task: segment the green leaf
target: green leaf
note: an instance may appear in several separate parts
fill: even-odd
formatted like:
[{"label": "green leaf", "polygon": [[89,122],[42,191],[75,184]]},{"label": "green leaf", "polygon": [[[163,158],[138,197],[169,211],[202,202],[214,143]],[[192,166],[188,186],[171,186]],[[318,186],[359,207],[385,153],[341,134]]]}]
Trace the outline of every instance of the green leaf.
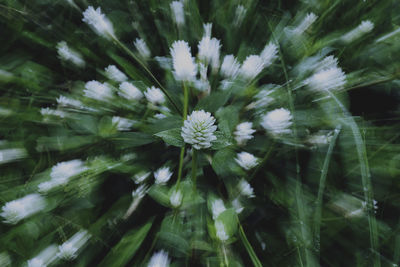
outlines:
[{"label": "green leaf", "polygon": [[236,213],[234,209],[230,208],[231,209],[227,209],[218,216],[216,220],[217,220],[221,221],[224,225],[226,233],[231,237],[236,233],[238,224],[237,217]]},{"label": "green leaf", "polygon": [[232,92],[228,91],[219,92],[221,91],[213,93],[212,93],[208,96],[200,100],[195,109],[196,110],[205,109],[203,110],[208,111],[212,113],[216,112],[220,107],[224,106],[229,99]]},{"label": "green leaf", "polygon": [[168,190],[165,186],[153,185],[149,190],[147,194],[157,202],[164,206],[169,207],[170,205]]},{"label": "green leaf", "polygon": [[184,146],[184,142],[182,137],[181,136],[181,128],[176,128],[172,129],[160,132],[155,134],[155,136],[157,136],[163,139],[167,144],[172,145],[177,147],[181,147]]},{"label": "green leaf", "polygon": [[215,134],[215,136],[218,138],[212,144],[211,149],[215,150],[219,150],[231,145],[232,145],[231,138],[230,136],[220,131],[216,131]]},{"label": "green leaf", "polygon": [[152,135],[140,132],[127,132],[125,133],[120,133],[112,138],[111,140],[115,142],[117,146],[122,149],[125,148],[129,148],[136,147],[151,143],[155,141],[155,140]]},{"label": "green leaf", "polygon": [[140,247],[151,227],[154,219],[152,219],[139,229],[135,229],[130,231],[125,234],[117,245],[113,247],[110,253],[108,253],[104,260],[100,264],[99,266],[123,266],[129,262],[135,254]]},{"label": "green leaf", "polygon": [[235,174],[239,175],[243,174],[241,169],[240,168],[236,163],[234,159],[236,155],[234,151],[232,149],[228,148],[224,148],[215,153],[212,160],[212,167],[216,173],[217,175],[224,176]]}]

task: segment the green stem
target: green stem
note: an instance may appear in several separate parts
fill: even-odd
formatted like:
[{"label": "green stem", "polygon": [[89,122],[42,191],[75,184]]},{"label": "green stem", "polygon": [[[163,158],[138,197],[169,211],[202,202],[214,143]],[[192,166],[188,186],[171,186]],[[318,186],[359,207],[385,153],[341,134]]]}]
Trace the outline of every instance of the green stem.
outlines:
[{"label": "green stem", "polygon": [[196,185],[197,169],[197,150],[194,148],[193,147],[192,154],[192,175],[193,190],[194,194],[196,191]]},{"label": "green stem", "polygon": [[376,219],[373,210],[373,192],[370,175],[367,156],[364,142],[361,136],[361,134],[358,126],[354,119],[351,115],[346,108],[336,96],[327,90],[327,94],[333,99],[341,110],[347,123],[351,129],[353,134],[359,161],[361,174],[364,197],[365,202],[367,203],[368,211],[368,220],[370,236],[370,244],[373,255],[374,267],[379,267],[381,266],[378,248],[379,246],[379,242],[378,229]]},{"label": "green stem", "polygon": [[[184,97],[183,114],[182,119],[183,123],[186,119],[188,111],[188,104],[189,100],[188,93],[188,88],[186,84],[184,83],[183,82]],[[180,181],[182,176],[183,164],[185,150],[185,146],[184,144],[181,148],[179,160],[178,175],[177,184],[178,189],[179,187]]]},{"label": "green stem", "polygon": [[113,41],[124,51],[136,61],[149,75],[154,81],[160,89],[161,89],[173,106],[178,113],[181,113],[181,111],[173,100],[169,93],[166,90],[152,73],[142,61],[140,58],[139,58],[129,49],[115,37],[113,37]]},{"label": "green stem", "polygon": [[314,218],[314,246],[318,252],[318,256],[319,254],[320,232],[321,219],[322,201],[328,170],[331,157],[336,140],[340,132],[341,128],[340,124],[335,130],[334,134],[330,142],[323,165],[323,167],[321,173],[320,181],[317,199],[316,202],[316,208]]},{"label": "green stem", "polygon": [[248,180],[249,181],[251,181],[267,161],[275,145],[275,140],[271,145],[264,157],[260,163],[253,172]]},{"label": "green stem", "polygon": [[242,225],[239,222],[239,234],[240,238],[248,253],[255,267],[262,267],[262,265],[255,252],[248,240],[244,232]]}]

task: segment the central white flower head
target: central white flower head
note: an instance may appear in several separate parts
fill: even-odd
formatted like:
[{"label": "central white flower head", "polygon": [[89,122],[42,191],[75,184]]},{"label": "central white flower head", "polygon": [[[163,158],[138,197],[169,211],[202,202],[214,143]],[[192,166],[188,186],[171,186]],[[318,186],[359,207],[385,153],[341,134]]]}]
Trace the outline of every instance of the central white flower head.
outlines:
[{"label": "central white flower head", "polygon": [[189,46],[187,42],[181,40],[179,41],[175,41],[170,49],[170,51],[172,58],[175,79],[179,81],[191,81],[195,80],[195,77],[197,73],[197,67],[191,54]]},{"label": "central white flower head", "polygon": [[261,124],[261,126],[272,134],[274,135],[278,135],[292,132],[289,128],[292,124],[292,117],[291,113],[287,109],[281,108],[280,108],[269,112],[263,116]]},{"label": "central white flower head", "polygon": [[168,257],[168,253],[163,250],[160,251],[155,253],[154,253],[149,262],[147,266],[148,267],[168,267],[170,263],[170,261]]},{"label": "central white flower head", "polygon": [[170,171],[169,167],[161,167],[163,168],[159,168],[158,170],[154,172],[155,182],[157,184],[165,184],[171,177],[173,173],[171,172]]},{"label": "central white flower head", "polygon": [[346,82],[346,76],[342,69],[338,67],[333,67],[328,69],[322,70],[316,73],[312,76],[306,81],[310,89],[316,92],[322,92],[326,90],[332,91],[333,90],[338,90],[342,89]]},{"label": "central white flower head", "polygon": [[111,80],[113,80],[120,83],[125,81],[128,79],[126,75],[122,72],[114,65],[109,65],[109,66],[105,68],[106,76]]},{"label": "central white flower head", "polygon": [[240,65],[237,61],[233,55],[226,55],[223,60],[220,71],[222,75],[226,78],[230,78],[235,79],[238,74],[240,69]]},{"label": "central white flower head", "polygon": [[253,155],[253,154],[246,152],[242,152],[237,154],[237,158],[235,158],[235,160],[240,166],[246,170],[249,170],[254,167],[258,164],[258,158]]},{"label": "central white flower head", "polygon": [[182,198],[183,198],[182,194],[180,190],[174,190],[171,195],[170,198],[170,202],[173,207],[176,208],[180,206],[182,202]]},{"label": "central white flower head", "polygon": [[205,112],[203,109],[199,111],[193,111],[187,118],[184,122],[184,127],[183,125],[181,135],[185,142],[191,144],[196,149],[200,149],[207,148],[211,147],[211,143],[217,139],[214,133],[218,127],[214,125],[215,119],[209,112]]},{"label": "central white flower head", "polygon": [[30,216],[44,209],[46,204],[46,202],[44,198],[38,194],[29,194],[24,197],[8,202],[2,207],[2,211],[0,214],[5,220],[6,223],[15,224],[21,220]]},{"label": "central white flower head", "polygon": [[147,45],[143,39],[141,39],[137,38],[134,43],[135,46],[141,56],[145,59],[149,58],[151,55],[151,53]]},{"label": "central white flower head", "polygon": [[250,80],[254,78],[263,70],[264,66],[264,61],[261,56],[255,55],[251,55],[246,58],[241,67],[240,72],[241,76],[246,79]]},{"label": "central white flower head", "polygon": [[246,141],[251,139],[253,138],[253,134],[255,131],[256,130],[252,129],[252,122],[245,122],[238,124],[234,133],[235,137],[235,139],[239,145],[243,145],[246,144]]},{"label": "central white flower head", "polygon": [[211,209],[214,221],[216,219],[220,214],[226,210],[224,203],[222,199],[216,199],[212,202],[211,207]]},{"label": "central white flower head", "polygon": [[84,95],[89,98],[90,98],[101,101],[108,100],[106,99],[112,98],[112,91],[110,87],[107,84],[98,82],[99,81],[90,81],[85,84],[85,86]]},{"label": "central white flower head", "polygon": [[96,31],[98,35],[102,36],[108,39],[115,38],[115,36],[113,26],[111,22],[106,18],[104,14],[103,15],[99,6],[96,10],[92,7],[94,6],[89,6],[83,13],[84,18],[82,20],[90,26]]},{"label": "central white flower head", "polygon": [[138,100],[142,99],[143,95],[143,94],[137,87],[132,84],[128,82],[124,82],[120,84],[118,94],[123,97],[129,100]]},{"label": "central white flower head", "polygon": [[147,100],[151,103],[155,105],[159,104],[163,104],[165,102],[165,98],[164,94],[160,89],[153,86],[151,88],[147,88],[147,89],[144,93],[145,96]]}]

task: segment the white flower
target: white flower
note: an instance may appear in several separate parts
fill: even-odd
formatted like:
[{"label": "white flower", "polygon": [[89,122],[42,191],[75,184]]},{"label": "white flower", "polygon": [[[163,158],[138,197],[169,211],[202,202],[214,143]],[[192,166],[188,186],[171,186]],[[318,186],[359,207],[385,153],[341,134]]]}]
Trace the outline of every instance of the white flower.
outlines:
[{"label": "white flower", "polygon": [[2,207],[2,211],[0,214],[4,219],[4,222],[12,224],[16,224],[21,220],[30,216],[44,209],[46,204],[45,199],[38,194],[29,194],[24,197],[8,202]]},{"label": "white flower", "polygon": [[155,253],[154,253],[149,262],[147,266],[148,267],[168,267],[170,263],[170,261],[168,257],[168,253],[163,250],[160,251]]},{"label": "white flower", "polygon": [[119,87],[119,89],[118,93],[120,96],[125,98],[129,100],[139,100],[143,98],[143,94],[137,87],[132,84],[128,82],[122,82]]},{"label": "white flower", "polygon": [[81,54],[69,48],[66,42],[64,41],[57,43],[57,50],[59,57],[63,60],[72,62],[74,64],[79,67],[83,67],[85,66],[85,62],[82,58]]},{"label": "white flower", "polygon": [[277,55],[278,50],[276,45],[271,42],[267,45],[265,46],[260,55],[263,61],[263,68],[265,68],[271,65],[273,61],[277,56],[276,53]]},{"label": "white flower", "polygon": [[170,198],[170,202],[173,207],[176,208],[180,206],[182,202],[182,198],[183,198],[182,194],[180,190],[174,190],[171,195]]},{"label": "white flower", "polygon": [[1,164],[21,159],[27,156],[27,153],[25,149],[19,148],[11,148],[7,149],[4,149],[0,150],[0,164]]},{"label": "white flower", "polygon": [[326,133],[321,132],[323,131],[318,132],[318,133],[311,135],[307,138],[307,142],[314,145],[324,145],[329,144],[332,138],[333,131]]},{"label": "white flower", "polygon": [[68,260],[72,260],[76,258],[77,257],[77,253],[85,244],[89,239],[90,238],[90,234],[85,230],[81,230],[73,235],[73,236],[61,245],[57,248],[59,248],[59,252],[57,254],[58,257],[64,259]]},{"label": "white flower", "polygon": [[374,22],[373,24],[370,20],[365,20],[367,21],[362,21],[360,25],[346,34],[341,38],[344,42],[348,43],[352,42],[361,37],[365,34],[373,30],[374,26]]},{"label": "white flower", "polygon": [[169,70],[168,71],[172,70],[172,59],[168,57],[163,57],[157,56],[153,58],[158,62],[159,66],[165,70]]},{"label": "white flower", "polygon": [[151,55],[151,53],[147,45],[143,39],[139,38],[137,38],[134,43],[135,46],[141,56],[145,59],[149,58]]},{"label": "white flower", "polygon": [[254,191],[250,184],[245,180],[243,179],[239,182],[238,186],[239,192],[243,195],[250,198],[254,197]]},{"label": "white flower", "polygon": [[234,79],[239,74],[240,66],[240,62],[239,64],[233,55],[226,55],[223,60],[220,71],[222,75],[226,78],[230,78]]},{"label": "white flower", "polygon": [[220,214],[226,210],[224,203],[222,199],[216,199],[212,201],[211,207],[212,215],[214,220],[217,219],[217,218]]},{"label": "white flower", "polygon": [[175,21],[178,26],[181,25],[182,25],[185,23],[184,10],[183,3],[179,1],[172,1],[170,5],[171,10],[174,16]]},{"label": "white flower", "polygon": [[232,202],[232,207],[236,210],[234,211],[238,214],[242,212],[244,208],[241,204],[238,198],[235,198]]},{"label": "white flower", "polygon": [[210,23],[204,25],[205,33],[205,34],[201,40],[198,45],[198,58],[203,61],[204,61],[208,64],[211,64],[212,68],[214,69],[218,68],[219,64],[220,50],[221,46],[219,40],[215,38],[211,38],[211,28],[212,24]]},{"label": "white flower", "polygon": [[240,166],[246,170],[249,170],[254,167],[258,164],[258,158],[251,154],[247,152],[242,152],[237,154],[237,158],[235,158],[235,160]]},{"label": "white flower", "polygon": [[112,119],[112,123],[114,126],[115,124],[118,131],[129,131],[131,128],[136,122],[136,121],[124,118],[117,116],[113,116]]},{"label": "white flower", "polygon": [[236,126],[236,129],[234,133],[235,139],[239,145],[243,145],[246,144],[247,140],[249,140],[253,138],[253,135],[252,135],[255,131],[256,130],[252,129],[252,122],[242,122]]},{"label": "white flower", "polygon": [[141,172],[139,173],[134,175],[134,180],[136,184],[140,184],[141,183],[145,180],[150,176],[151,172]]},{"label": "white flower", "polygon": [[145,96],[147,100],[151,103],[155,105],[159,104],[163,104],[165,102],[165,98],[164,94],[160,89],[153,86],[151,88],[147,88],[147,89],[144,93]]},{"label": "white flower", "polygon": [[62,118],[66,117],[67,114],[64,112],[60,110],[51,109],[48,107],[46,108],[41,108],[40,113],[44,116],[54,116]]},{"label": "white flower", "polygon": [[328,69],[320,71],[311,76],[306,82],[310,89],[316,92],[322,92],[326,90],[332,91],[333,90],[338,90],[342,89],[346,82],[346,77],[345,73],[341,70],[342,69],[337,67],[333,67]]},{"label": "white flower", "polygon": [[109,65],[109,66],[105,68],[106,75],[109,79],[120,83],[125,81],[128,79],[126,75],[122,72],[114,65]]},{"label": "white flower", "polygon": [[83,104],[78,100],[77,100],[60,95],[56,100],[59,105],[64,107],[68,107],[80,108],[78,109],[83,108]]},{"label": "white flower", "polygon": [[217,139],[214,133],[218,127],[214,125],[215,119],[209,112],[205,112],[203,109],[199,111],[193,111],[187,118],[184,122],[184,127],[183,125],[181,135],[185,142],[191,144],[196,149],[200,149],[207,148],[211,147],[211,143]]},{"label": "white flower", "polygon": [[269,112],[263,116],[261,123],[261,126],[272,134],[274,135],[278,135],[282,134],[291,133],[291,131],[289,128],[292,124],[292,117],[291,113],[287,109],[281,108],[280,108]]},{"label": "white flower", "polygon": [[51,173],[50,175],[52,179],[57,180],[64,180],[76,175],[77,175],[88,169],[88,168],[84,166],[84,163],[80,160],[75,159],[70,161],[61,162],[52,167]]},{"label": "white flower", "polygon": [[85,86],[84,95],[89,98],[102,101],[107,99],[112,98],[112,91],[110,87],[107,84],[98,82],[98,81],[93,80],[86,83]]},{"label": "white flower", "polygon": [[338,66],[338,59],[333,56],[327,56],[318,63],[316,67],[316,72],[321,72],[319,71],[327,70],[333,68],[337,68]]},{"label": "white flower", "polygon": [[263,70],[264,66],[264,61],[262,57],[257,55],[251,55],[246,58],[241,67],[240,72],[241,76],[246,79],[250,80],[254,78]]},{"label": "white flower", "polygon": [[173,173],[171,172],[170,171],[169,167],[161,167],[163,168],[159,168],[158,170],[154,172],[155,182],[157,184],[165,184],[171,177]]},{"label": "white flower", "polygon": [[176,80],[181,81],[191,81],[195,80],[195,77],[197,73],[197,68],[195,64],[194,59],[191,54],[189,46],[187,42],[181,40],[179,41],[175,41],[170,49],[174,71],[174,76]]},{"label": "white flower", "polygon": [[229,239],[229,235],[226,232],[224,224],[221,221],[217,220],[215,222],[216,234],[217,238],[221,241],[225,241]]},{"label": "white flower", "polygon": [[56,258],[57,248],[57,246],[52,244],[43,250],[37,255],[33,258],[27,261],[27,266],[30,267],[45,267],[52,264],[52,262],[54,262]]},{"label": "white flower", "polygon": [[261,109],[267,107],[270,103],[274,101],[274,98],[273,98],[269,95],[275,91],[271,90],[265,89],[263,90],[262,90],[254,96],[255,101],[250,103],[247,107],[246,105],[246,109]]},{"label": "white flower", "polygon": [[137,189],[132,192],[132,196],[133,198],[137,198],[140,199],[144,197],[148,190],[146,189],[148,189],[146,185],[140,185]]},{"label": "white flower", "polygon": [[154,115],[154,118],[159,119],[163,119],[167,117],[167,116],[161,113],[158,113]]},{"label": "white flower", "polygon": [[106,18],[104,14],[103,15],[99,6],[96,10],[92,7],[94,6],[89,6],[83,13],[84,19],[83,17],[83,21],[93,28],[97,33],[99,35],[104,37],[108,39],[112,38],[116,38],[115,37],[113,26],[111,22]]},{"label": "white flower", "polygon": [[298,35],[300,35],[304,32],[315,22],[318,17],[313,13],[308,13],[306,16],[298,26],[294,29],[294,33]]}]

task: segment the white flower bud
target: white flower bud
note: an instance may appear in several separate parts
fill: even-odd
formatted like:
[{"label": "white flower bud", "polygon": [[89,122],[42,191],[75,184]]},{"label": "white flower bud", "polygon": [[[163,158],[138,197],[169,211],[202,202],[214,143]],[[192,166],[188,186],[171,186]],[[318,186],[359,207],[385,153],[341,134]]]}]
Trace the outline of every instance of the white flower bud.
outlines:
[{"label": "white flower bud", "polygon": [[254,167],[258,164],[258,158],[251,154],[251,153],[246,152],[242,152],[237,154],[237,158],[235,158],[236,163],[246,170],[249,170]]}]

